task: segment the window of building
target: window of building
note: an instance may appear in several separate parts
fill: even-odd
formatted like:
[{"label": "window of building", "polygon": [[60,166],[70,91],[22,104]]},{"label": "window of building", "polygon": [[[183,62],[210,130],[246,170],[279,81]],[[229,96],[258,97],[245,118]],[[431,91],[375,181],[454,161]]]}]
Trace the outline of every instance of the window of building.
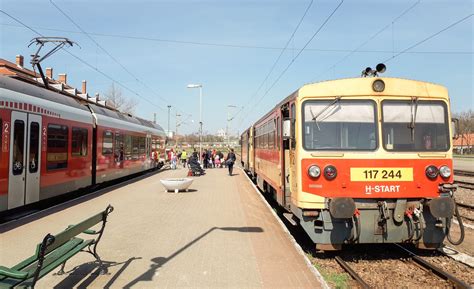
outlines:
[{"label": "window of building", "polygon": [[62,169],[67,168],[68,160],[68,127],[64,125],[53,124],[49,124],[47,131],[47,169],[50,170]]},{"label": "window of building", "polygon": [[72,127],[72,148],[71,155],[74,156],[87,156],[88,150],[88,131],[86,128],[82,128]]}]

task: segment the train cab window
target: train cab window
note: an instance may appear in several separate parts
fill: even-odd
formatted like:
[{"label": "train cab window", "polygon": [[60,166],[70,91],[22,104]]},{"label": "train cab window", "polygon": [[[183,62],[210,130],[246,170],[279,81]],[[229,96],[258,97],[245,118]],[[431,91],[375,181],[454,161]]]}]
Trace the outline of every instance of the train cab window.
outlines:
[{"label": "train cab window", "polygon": [[29,165],[28,163],[29,169],[29,173],[35,173],[38,171],[39,151],[40,131],[38,122],[33,122],[30,124],[29,153]]},{"label": "train cab window", "polygon": [[24,161],[24,153],[25,145],[24,147],[25,129],[25,125],[24,121],[20,120],[15,120],[13,130],[13,150],[12,167],[12,171],[13,175],[19,175],[23,173]]},{"label": "train cab window", "polygon": [[450,148],[449,127],[446,104],[441,101],[398,101],[384,100],[382,103],[382,115],[383,121],[382,128],[384,148],[389,151],[446,151]]},{"label": "train cab window", "polygon": [[63,169],[67,168],[68,162],[68,127],[64,125],[53,124],[49,124],[47,130],[47,169],[50,170]]},{"label": "train cab window", "polygon": [[88,150],[88,131],[86,128],[82,128],[72,127],[72,150],[71,155],[74,156],[78,156],[82,157],[87,156]]},{"label": "train cab window", "polygon": [[104,131],[103,136],[103,141],[102,154],[105,155],[109,155],[113,154],[113,133],[110,131]]},{"label": "train cab window", "polygon": [[375,102],[368,100],[318,100],[316,101],[305,101],[303,104],[303,145],[305,149],[310,150],[375,150],[377,147],[376,110]]}]

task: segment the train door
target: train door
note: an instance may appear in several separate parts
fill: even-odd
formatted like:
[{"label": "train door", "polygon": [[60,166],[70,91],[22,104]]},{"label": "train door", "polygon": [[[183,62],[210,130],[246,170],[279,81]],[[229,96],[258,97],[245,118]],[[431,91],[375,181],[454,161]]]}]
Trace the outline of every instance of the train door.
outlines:
[{"label": "train door", "polygon": [[40,179],[40,160],[41,144],[40,139],[41,131],[41,116],[14,111],[11,118],[12,128],[11,133],[10,150],[8,200],[8,209],[10,209],[34,202],[39,201]]},{"label": "train door", "polygon": [[284,202],[282,202],[282,206],[289,207],[291,202],[291,198],[290,175],[290,148],[291,138],[283,138],[284,133],[283,132],[283,121],[290,119],[290,114],[288,104],[287,104],[282,107],[281,114],[281,118],[279,124],[281,127],[281,140],[281,161],[282,159],[281,168],[281,174],[282,190],[285,197]]},{"label": "train door", "polygon": [[151,151],[151,135],[147,134],[146,138],[145,147],[146,158],[147,168],[152,168]]}]

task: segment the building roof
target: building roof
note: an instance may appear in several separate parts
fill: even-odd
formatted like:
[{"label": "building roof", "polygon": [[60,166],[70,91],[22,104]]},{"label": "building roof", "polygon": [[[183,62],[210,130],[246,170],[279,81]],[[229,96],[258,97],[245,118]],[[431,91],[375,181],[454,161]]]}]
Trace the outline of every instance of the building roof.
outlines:
[{"label": "building roof", "polygon": [[474,146],[474,133],[469,133],[471,134],[466,134],[460,135],[458,139],[454,139],[453,142],[453,146],[467,146],[468,144],[472,146],[473,144]]}]

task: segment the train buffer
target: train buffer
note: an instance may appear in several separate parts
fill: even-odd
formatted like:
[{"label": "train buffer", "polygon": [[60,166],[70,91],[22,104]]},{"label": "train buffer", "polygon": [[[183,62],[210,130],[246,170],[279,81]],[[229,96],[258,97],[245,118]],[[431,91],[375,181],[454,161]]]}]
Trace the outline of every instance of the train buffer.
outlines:
[{"label": "train buffer", "polygon": [[[188,192],[173,193],[164,191],[159,179],[186,177],[188,170],[180,169],[155,172],[133,179],[71,202],[63,204],[14,223],[0,225],[1,242],[0,253],[0,265],[10,268],[29,257],[35,240],[41,240],[47,232],[61,232],[73,221],[87,218],[102,210],[110,203],[114,205],[114,212],[108,216],[105,231],[97,248],[102,259],[102,267],[87,254],[78,254],[68,260],[63,274],[46,274],[37,283],[35,288],[165,288],[185,287],[202,288],[320,288],[326,287],[319,274],[305,259],[302,253],[295,248],[293,241],[248,180],[243,171],[235,169],[233,176],[228,176],[226,169],[208,169],[205,176],[196,177]],[[107,274],[101,274],[101,270],[106,270]]]}]

